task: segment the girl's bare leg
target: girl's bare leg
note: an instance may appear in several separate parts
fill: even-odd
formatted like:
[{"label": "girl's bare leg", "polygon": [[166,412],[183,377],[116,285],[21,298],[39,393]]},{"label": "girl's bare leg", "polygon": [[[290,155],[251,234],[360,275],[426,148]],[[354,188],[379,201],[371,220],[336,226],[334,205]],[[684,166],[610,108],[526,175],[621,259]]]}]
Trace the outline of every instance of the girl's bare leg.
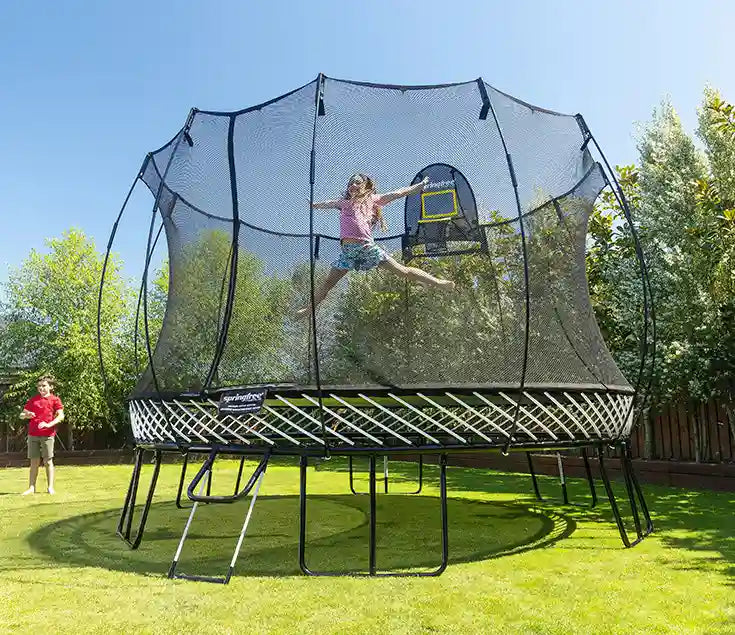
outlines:
[{"label": "girl's bare leg", "polygon": [[390,271],[398,275],[423,285],[430,285],[449,290],[454,290],[456,284],[452,281],[438,278],[420,269],[413,267],[404,266],[389,256],[386,260],[380,263],[379,267]]},{"label": "girl's bare leg", "polygon": [[[314,301],[316,307],[323,301],[330,291],[346,274],[348,270],[344,269],[340,269],[332,267],[323,283],[314,291]],[[305,317],[311,313],[311,304],[307,303],[304,307],[300,309],[296,312],[296,316],[299,318]]]}]

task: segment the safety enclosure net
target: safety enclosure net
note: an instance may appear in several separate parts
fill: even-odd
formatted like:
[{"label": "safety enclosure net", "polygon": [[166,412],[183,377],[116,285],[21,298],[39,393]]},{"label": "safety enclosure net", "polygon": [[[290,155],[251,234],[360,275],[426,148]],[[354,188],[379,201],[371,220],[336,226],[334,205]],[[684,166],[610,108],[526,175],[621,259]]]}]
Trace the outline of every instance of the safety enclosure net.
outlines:
[{"label": "safety enclosure net", "polygon": [[[494,89],[482,80],[442,86],[398,87],[320,78],[266,104],[235,112],[193,111],[182,130],[164,147],[148,155],[141,177],[155,197],[155,212],[162,223],[168,250],[168,296],[162,325],[152,348],[151,362],[132,395],[201,393],[234,386],[360,387],[485,386],[491,387],[578,386],[631,391],[606,347],[592,311],[585,271],[585,244],[589,214],[607,179],[587,148],[588,134],[582,118],[538,109]],[[399,262],[455,282],[455,290],[424,288],[383,269],[347,274],[312,313],[300,315],[340,254],[339,210],[311,209],[311,202],[341,198],[351,174],[370,174],[382,194],[429,178],[426,189],[384,206],[387,231],[375,230],[375,242]]]}]

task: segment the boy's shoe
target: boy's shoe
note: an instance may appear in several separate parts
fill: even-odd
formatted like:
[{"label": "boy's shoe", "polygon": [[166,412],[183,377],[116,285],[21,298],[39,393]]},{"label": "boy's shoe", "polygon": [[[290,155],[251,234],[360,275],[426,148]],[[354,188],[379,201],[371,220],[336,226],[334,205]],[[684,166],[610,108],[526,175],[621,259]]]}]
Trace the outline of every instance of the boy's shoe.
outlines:
[{"label": "boy's shoe", "polygon": [[20,495],[24,496],[36,493],[35,492],[35,487],[30,487]]},{"label": "boy's shoe", "polygon": [[54,495],[55,493],[55,491],[53,487],[49,487],[47,490],[47,493],[50,495]]}]

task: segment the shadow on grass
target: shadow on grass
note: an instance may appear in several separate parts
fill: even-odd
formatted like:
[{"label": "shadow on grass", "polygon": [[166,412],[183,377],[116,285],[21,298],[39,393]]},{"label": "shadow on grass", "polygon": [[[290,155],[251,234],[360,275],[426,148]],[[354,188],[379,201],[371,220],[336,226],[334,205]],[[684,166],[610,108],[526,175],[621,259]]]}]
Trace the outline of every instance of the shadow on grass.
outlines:
[{"label": "shadow on grass", "polygon": [[[713,559],[725,563],[724,572],[735,586],[735,513],[735,493],[667,487],[641,484],[655,527],[655,536],[665,546],[674,549],[684,549],[702,555],[690,568],[712,571]],[[510,494],[528,499],[533,497],[531,478],[527,474],[505,473],[487,469],[450,468],[447,473],[449,493],[480,492],[491,494]],[[577,521],[605,523],[615,527],[611,508],[601,481],[596,481],[598,504],[594,509],[562,505],[559,481],[556,477],[538,476],[539,485],[546,502],[540,505],[545,509],[563,510],[565,515]],[[417,464],[392,460],[389,465],[390,487],[410,488],[418,480]],[[614,480],[612,484],[629,537],[636,537],[630,509],[622,482]],[[587,483],[584,479],[567,479],[570,500],[583,506],[589,506],[591,499]],[[330,461],[319,463],[319,469],[345,473],[343,478],[348,481],[347,462]],[[367,484],[367,460],[355,461],[357,483],[365,490]],[[439,468],[433,465],[424,465],[425,482],[436,483]],[[378,488],[382,487],[382,463],[378,463]],[[589,549],[601,548],[593,543]],[[610,460],[609,466],[617,462]]]},{"label": "shadow on grass", "polygon": [[[167,572],[189,512],[168,502],[152,505],[144,538],[139,550],[131,551],[114,535],[119,511],[111,510],[72,517],[44,526],[27,539],[34,550],[66,566],[88,566],[159,576]],[[450,563],[478,561],[544,547],[572,534],[576,526],[572,518],[529,504],[450,499],[448,503]],[[432,569],[439,564],[441,552],[439,502],[434,496],[383,495],[377,498],[377,560],[379,570]],[[322,571],[365,571],[368,565],[368,497],[348,495],[309,495],[307,515],[307,562],[311,569]],[[299,500],[297,496],[266,496],[258,498],[234,575],[287,576],[298,574],[298,534]],[[207,575],[223,575],[229,565],[249,501],[244,501],[231,505],[199,506],[180,560],[179,572]]]}]

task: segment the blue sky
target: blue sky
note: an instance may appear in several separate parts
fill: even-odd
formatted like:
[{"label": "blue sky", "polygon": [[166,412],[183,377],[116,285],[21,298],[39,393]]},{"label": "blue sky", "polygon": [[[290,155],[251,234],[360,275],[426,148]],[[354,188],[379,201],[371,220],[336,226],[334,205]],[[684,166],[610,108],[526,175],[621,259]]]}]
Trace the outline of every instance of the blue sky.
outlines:
[{"label": "blue sky", "polygon": [[[100,2],[61,0],[52,3],[0,2],[0,244],[0,283],[32,248],[43,249],[45,237],[57,236],[72,226],[81,228],[103,248],[119,206],[147,151],[160,147],[182,125],[191,106],[224,111],[256,104],[304,84],[321,72],[333,77],[402,84],[426,84],[469,80],[481,76],[498,88],[533,104],[564,112],[581,112],[613,163],[635,162],[634,122],[645,121],[662,98],[669,95],[689,130],[694,129],[696,108],[706,83],[720,89],[726,99],[735,100],[732,35],[735,4],[727,0],[698,2],[565,2],[469,0],[408,2],[382,0],[366,2],[316,0],[306,3],[244,1]],[[134,198],[116,244],[131,277],[139,272],[152,199],[141,186]]]}]

